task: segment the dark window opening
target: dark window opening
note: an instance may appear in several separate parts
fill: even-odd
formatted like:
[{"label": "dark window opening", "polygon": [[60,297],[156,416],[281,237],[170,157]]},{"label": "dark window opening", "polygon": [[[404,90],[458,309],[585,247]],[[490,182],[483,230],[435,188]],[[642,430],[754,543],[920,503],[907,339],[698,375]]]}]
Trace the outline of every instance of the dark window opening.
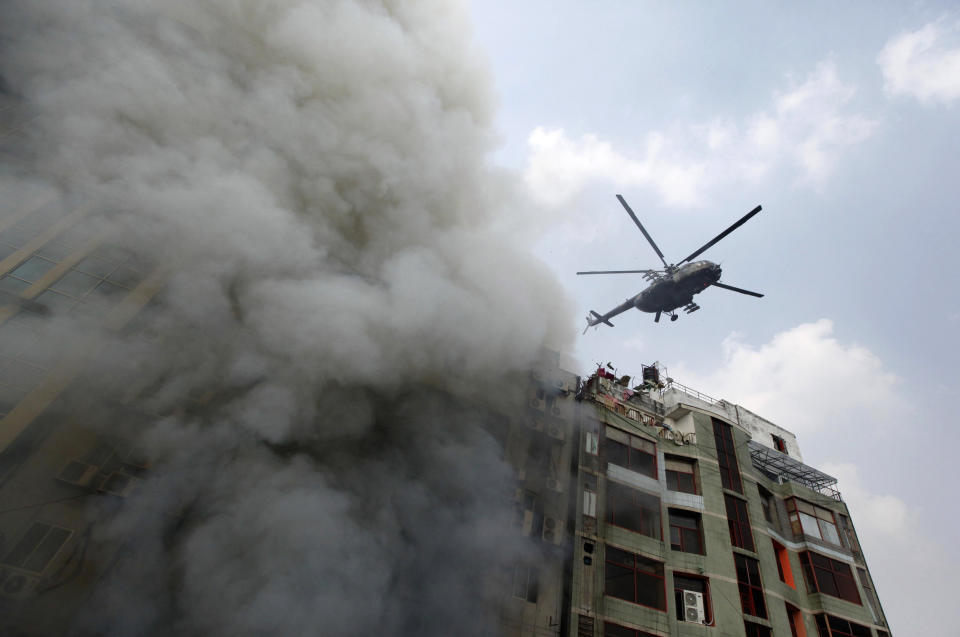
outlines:
[{"label": "dark window opening", "polygon": [[604,452],[605,458],[609,463],[620,466],[653,478],[657,479],[656,452],[656,444],[642,437],[632,435],[611,427],[605,427]]},{"label": "dark window opening", "polygon": [[760,496],[760,500],[765,520],[770,524],[777,527],[776,514],[776,508],[774,495],[762,486],[758,485],[758,492]]},{"label": "dark window opening", "polygon": [[657,496],[645,493],[608,480],[607,485],[606,518],[608,523],[628,529],[656,539],[662,539],[661,527],[660,501]]},{"label": "dark window opening", "polygon": [[788,453],[785,441],[782,437],[772,434],[771,435],[773,440],[774,448],[779,452],[786,454]]},{"label": "dark window opening", "polygon": [[699,554],[704,554],[701,515],[695,512],[673,509],[668,509],[669,518],[671,550]]},{"label": "dark window opening", "polygon": [[605,560],[605,594],[614,597],[660,610],[666,611],[664,573],[663,564],[638,555],[609,546],[607,546]]},{"label": "dark window opening", "polygon": [[668,490],[694,494],[699,494],[696,476],[696,461],[677,457],[665,456],[665,471]]},{"label": "dark window opening", "polygon": [[872,637],[871,631],[868,627],[853,623],[847,620],[828,615],[821,614],[815,616],[819,637]]},{"label": "dark window opening", "polygon": [[741,548],[751,551],[755,550],[747,507],[747,503],[734,496],[728,494],[724,494],[725,503],[728,521],[729,532],[732,545]]},{"label": "dark window opening", "polygon": [[746,637],[772,637],[772,633],[770,628],[766,626],[752,622],[744,621]]},{"label": "dark window opening", "polygon": [[800,558],[807,584],[808,592],[818,592],[842,599],[857,604],[861,604],[861,600],[849,565],[845,563],[811,551],[800,552]]},{"label": "dark window opening", "polygon": [[538,573],[536,567],[525,565],[516,565],[514,569],[513,576],[512,593],[514,597],[524,599],[529,602],[536,603],[537,601],[539,585],[538,580]]},{"label": "dark window opening", "polygon": [[643,631],[625,627],[608,622],[604,622],[604,637],[656,637],[656,635]]},{"label": "dark window opening", "polygon": [[804,623],[802,614],[800,610],[790,604],[785,602],[786,611],[791,631],[791,637],[806,637],[806,629]]},{"label": "dark window opening", "polygon": [[731,425],[717,419],[713,418],[712,421],[722,487],[742,493],[742,485],[733,437]]}]

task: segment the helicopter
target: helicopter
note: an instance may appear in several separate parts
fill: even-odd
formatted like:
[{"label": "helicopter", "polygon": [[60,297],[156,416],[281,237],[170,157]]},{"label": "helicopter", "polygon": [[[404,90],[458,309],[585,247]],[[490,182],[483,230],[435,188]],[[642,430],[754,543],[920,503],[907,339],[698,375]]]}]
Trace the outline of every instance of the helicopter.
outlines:
[{"label": "helicopter", "polygon": [[605,314],[601,315],[592,310],[586,318],[587,326],[584,331],[601,323],[613,327],[609,319],[632,308],[649,313],[655,313],[654,322],[659,322],[662,314],[670,316],[671,321],[676,321],[679,315],[674,311],[681,307],[688,314],[701,309],[693,300],[693,296],[712,286],[760,298],[765,295],[719,282],[722,268],[717,264],[706,260],[692,261],[698,256],[724,238],[762,210],[759,205],[704,245],[677,264],[668,264],[662,252],[622,196],[617,194],[617,198],[664,264],[664,269],[593,271],[579,271],[579,275],[641,273],[650,284],[646,289],[628,299]]}]

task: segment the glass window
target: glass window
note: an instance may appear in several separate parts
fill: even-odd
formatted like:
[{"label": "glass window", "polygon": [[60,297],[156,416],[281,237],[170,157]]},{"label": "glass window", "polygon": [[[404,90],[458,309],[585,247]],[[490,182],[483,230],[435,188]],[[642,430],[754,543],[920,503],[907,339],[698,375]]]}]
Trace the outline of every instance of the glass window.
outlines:
[{"label": "glass window", "polygon": [[833,514],[830,510],[817,506],[796,498],[787,498],[786,503],[792,530],[795,535],[805,535],[825,541],[839,546],[842,545]]},{"label": "glass window", "polygon": [[607,546],[605,562],[605,594],[617,598],[666,611],[663,564],[639,555]]},{"label": "glass window", "polygon": [[694,494],[698,494],[697,483],[695,473],[696,461],[684,458],[665,456],[665,471],[667,486],[669,490]]},{"label": "glass window", "polygon": [[10,275],[20,279],[29,283],[34,283],[56,265],[51,261],[38,256],[32,256],[14,270],[10,272]]},{"label": "glass window", "polygon": [[612,481],[607,481],[606,519],[608,523],[628,529],[656,539],[661,539],[660,501],[657,496],[636,490]]},{"label": "glass window", "polygon": [[[603,635],[606,637],[656,637],[655,635],[639,630],[632,629],[608,622],[605,622]],[[584,635],[583,630],[579,634]]]},{"label": "glass window", "polygon": [[746,502],[736,497],[729,494],[724,494],[731,545],[751,551],[754,551],[754,545]]},{"label": "glass window", "polygon": [[799,553],[809,592],[819,592],[857,604],[861,604],[861,600],[849,565],[845,563],[811,551]]},{"label": "glass window", "polygon": [[671,549],[675,551],[704,554],[702,534],[701,517],[699,513],[674,509],[668,509],[669,516]]},{"label": "glass window", "polygon": [[654,443],[641,437],[632,435],[611,427],[605,427],[604,451],[607,462],[635,471],[653,478],[657,478],[656,459],[656,448]]},{"label": "glass window", "polygon": [[744,623],[746,637],[772,637],[772,633],[770,628],[766,626],[745,620]]},{"label": "glass window", "polygon": [[823,614],[814,616],[820,637],[872,637],[871,631],[868,627],[853,623],[847,620],[832,616]]},{"label": "glass window", "polygon": [[513,580],[512,593],[514,597],[522,598],[530,602],[536,603],[538,595],[538,573],[535,567],[524,565],[516,565],[513,574]]},{"label": "glass window", "polygon": [[733,438],[732,427],[728,424],[713,417],[714,437],[717,453],[722,485],[725,488],[742,493],[742,484]]},{"label": "glass window", "polygon": [[37,573],[42,573],[72,534],[69,530],[41,522],[34,522],[20,540],[6,556],[3,563],[19,568]]},{"label": "glass window", "polygon": [[95,287],[99,281],[96,277],[79,271],[74,270],[67,273],[51,286],[52,289],[76,298],[80,298]]},{"label": "glass window", "polygon": [[583,513],[586,516],[594,518],[596,517],[596,493],[587,489],[584,490]]},{"label": "glass window", "polygon": [[12,295],[19,296],[30,284],[26,281],[8,276],[3,276],[0,280],[0,291],[6,292]]},{"label": "glass window", "polygon": [[92,256],[88,256],[79,262],[75,267],[76,270],[92,275],[98,278],[105,278],[113,272],[117,267],[115,263],[102,260]]},{"label": "glass window", "polygon": [[738,553],[734,553],[734,559],[736,568],[738,584],[743,613],[766,619],[767,616],[759,567],[759,563],[756,559],[750,558]]}]

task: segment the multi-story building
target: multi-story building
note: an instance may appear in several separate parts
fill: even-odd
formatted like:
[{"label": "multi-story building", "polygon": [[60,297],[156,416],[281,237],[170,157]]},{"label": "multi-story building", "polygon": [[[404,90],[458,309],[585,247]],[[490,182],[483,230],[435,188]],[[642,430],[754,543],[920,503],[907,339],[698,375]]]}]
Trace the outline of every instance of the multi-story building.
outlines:
[{"label": "multi-story building", "polygon": [[[515,587],[511,596],[525,601],[524,617],[541,619],[510,634],[630,637],[669,635],[889,637],[890,633],[847,509],[831,477],[803,463],[795,435],[735,404],[713,399],[661,376],[651,365],[638,385],[600,368],[585,380],[572,380],[557,370],[539,370],[531,385],[530,440],[562,439],[573,446],[553,447],[550,466],[570,467],[570,477],[553,476],[544,484],[529,481],[531,472],[519,470],[518,508],[524,512],[522,531],[535,534],[548,532],[539,516],[544,495],[543,511],[556,511],[557,489],[566,490],[567,516],[552,522],[551,528],[563,527],[566,539],[560,597],[532,600]],[[558,556],[541,567],[540,589],[557,585]],[[536,461],[511,459],[516,467],[528,467]]]}]

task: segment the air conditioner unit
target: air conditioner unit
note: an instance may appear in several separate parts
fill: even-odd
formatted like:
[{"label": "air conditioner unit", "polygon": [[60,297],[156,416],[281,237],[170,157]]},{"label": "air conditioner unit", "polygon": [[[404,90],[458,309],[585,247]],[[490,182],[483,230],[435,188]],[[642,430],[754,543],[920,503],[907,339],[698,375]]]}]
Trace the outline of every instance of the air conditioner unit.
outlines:
[{"label": "air conditioner unit", "polygon": [[563,427],[557,424],[551,424],[547,430],[548,435],[560,441],[563,441],[565,437]]},{"label": "air conditioner unit", "polygon": [[563,488],[562,483],[558,480],[554,478],[547,478],[546,483],[547,488],[556,492],[561,493],[563,492]]},{"label": "air conditioner unit", "polygon": [[556,417],[560,417],[562,414],[562,410],[558,403],[554,403],[551,408],[550,411],[551,414]]},{"label": "air conditioner unit", "polygon": [[13,599],[21,600],[33,595],[37,579],[11,569],[0,569],[0,598]]},{"label": "air conditioner unit", "polygon": [[700,592],[683,590],[683,605],[684,621],[696,623],[704,623],[706,619],[704,600],[704,595]]},{"label": "air conditioner unit", "polygon": [[94,481],[99,472],[99,467],[79,461],[72,461],[67,464],[56,478],[56,480],[62,483],[84,488],[90,487]]},{"label": "air conditioner unit", "polygon": [[552,543],[556,545],[561,545],[563,538],[563,531],[561,521],[551,517],[545,517],[542,534],[543,541]]},{"label": "air conditioner unit", "polygon": [[545,376],[541,369],[535,368],[531,370],[531,378],[536,381],[543,381]]},{"label": "air conditioner unit", "polygon": [[539,418],[533,417],[529,417],[526,421],[527,427],[533,430],[542,432],[544,430],[544,426],[543,422]]},{"label": "air conditioner unit", "polygon": [[569,383],[565,380],[561,378],[556,378],[553,382],[554,387],[558,390],[565,393],[569,393],[572,389]]},{"label": "air conditioner unit", "polygon": [[545,399],[538,397],[535,393],[529,397],[528,406],[539,411],[545,411]]}]

